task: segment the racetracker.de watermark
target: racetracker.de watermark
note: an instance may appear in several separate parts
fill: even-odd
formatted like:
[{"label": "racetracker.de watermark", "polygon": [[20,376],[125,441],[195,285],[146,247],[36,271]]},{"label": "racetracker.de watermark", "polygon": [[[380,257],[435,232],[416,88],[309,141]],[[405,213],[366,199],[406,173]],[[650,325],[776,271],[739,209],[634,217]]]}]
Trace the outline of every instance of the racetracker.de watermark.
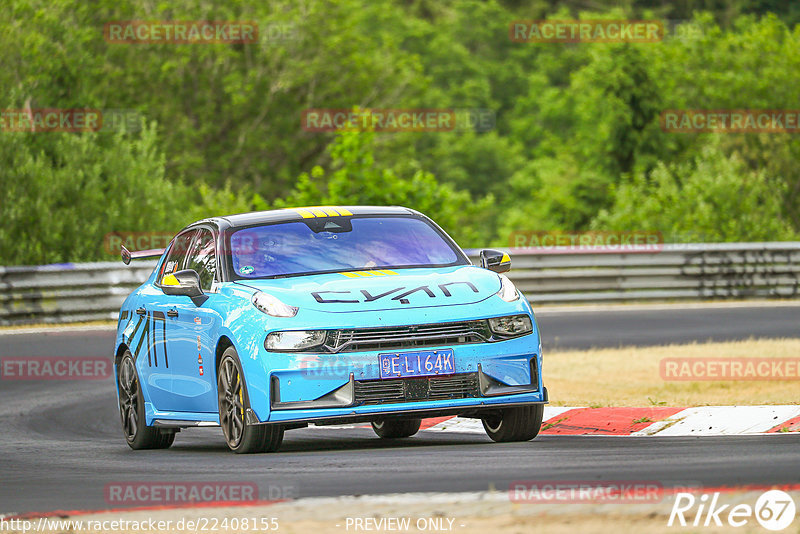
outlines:
[{"label": "racetracker.de watermark", "polygon": [[497,121],[493,110],[478,108],[452,109],[367,109],[363,110],[310,108],[302,111],[301,126],[304,131],[313,132],[358,131],[393,132],[446,132],[471,130],[480,132],[493,129]]},{"label": "racetracker.de watermark", "polygon": [[5,132],[78,132],[99,131],[103,126],[103,115],[102,110],[82,108],[30,108],[26,109],[0,109],[0,131]]},{"label": "racetracker.de watermark", "polygon": [[312,380],[334,380],[339,381],[348,379],[351,373],[355,375],[356,379],[363,378],[380,378],[380,360],[374,356],[342,355],[310,355],[298,357],[296,364],[301,377]]},{"label": "racetracker.de watermark", "polygon": [[136,110],[132,109],[104,109],[101,111],[102,117],[102,123],[101,132],[126,130],[128,132],[137,132],[141,130],[144,118],[143,114]]},{"label": "racetracker.de watermark", "polygon": [[237,44],[256,43],[259,38],[259,28],[257,23],[252,21],[210,21],[198,20],[180,21],[164,20],[160,21],[146,20],[130,20],[126,21],[110,21],[105,24],[103,30],[104,39],[110,44]]},{"label": "racetracker.de watermark", "polygon": [[[110,255],[120,255],[122,245],[131,252],[142,251],[158,251],[168,247],[174,238],[174,232],[143,232],[115,231],[105,234],[103,241],[103,251]],[[231,250],[227,253],[236,255],[243,254],[252,254],[258,251],[260,244],[257,238],[251,235],[243,234],[234,236],[231,241]],[[179,239],[172,244],[171,253],[187,253],[193,241]]]},{"label": "racetracker.de watermark", "polygon": [[664,39],[665,32],[663,22],[656,20],[518,20],[510,22],[509,29],[509,38],[515,42],[546,43],[602,43],[619,42],[650,43],[659,42]]},{"label": "racetracker.de watermark", "polygon": [[110,482],[104,486],[105,503],[114,506],[130,506],[134,507],[206,503],[249,503],[261,500],[280,500],[298,497],[295,486],[269,485],[265,495],[261,495],[258,485],[253,482],[224,481],[220,482],[196,482],[164,481],[154,482],[134,481]]},{"label": "racetracker.de watermark", "polygon": [[679,492],[696,492],[703,486],[698,482],[665,482],[653,480],[612,480],[608,481],[564,480],[525,480],[523,481],[514,481],[509,485],[508,496],[510,501],[516,503],[561,503],[565,504],[584,503],[615,503],[620,504],[659,503]]},{"label": "racetracker.de watermark", "polygon": [[52,108],[30,108],[26,109],[0,109],[0,132],[27,132],[31,133],[46,132],[107,132],[124,130],[130,132],[135,132],[141,130],[143,118],[142,114],[135,110],[124,109]]},{"label": "racetracker.de watermark", "polygon": [[618,252],[622,251],[639,252],[657,252],[663,249],[664,241],[661,232],[655,231],[566,231],[555,230],[551,231],[512,231],[509,237],[509,246],[516,248],[528,248],[535,249],[537,253],[558,252]]},{"label": "racetracker.de watermark", "polygon": [[665,358],[660,361],[660,375],[663,380],[669,381],[777,381],[800,380],[800,358]]},{"label": "racetracker.de watermark", "polygon": [[[129,251],[136,251],[160,249],[166,248],[172,240],[174,233],[170,232],[110,232],[105,235],[103,241],[103,246],[104,250],[107,254],[116,255],[120,254],[121,246],[125,246]],[[184,243],[182,248],[186,248]]]},{"label": "racetracker.de watermark", "polygon": [[800,110],[781,109],[718,109],[714,110],[692,109],[681,110],[673,109],[663,111],[660,115],[660,124],[662,131],[671,133],[800,133]]},{"label": "racetracker.de watermark", "polygon": [[110,378],[112,372],[112,363],[108,358],[102,357],[9,357],[0,359],[0,380],[97,380]]}]

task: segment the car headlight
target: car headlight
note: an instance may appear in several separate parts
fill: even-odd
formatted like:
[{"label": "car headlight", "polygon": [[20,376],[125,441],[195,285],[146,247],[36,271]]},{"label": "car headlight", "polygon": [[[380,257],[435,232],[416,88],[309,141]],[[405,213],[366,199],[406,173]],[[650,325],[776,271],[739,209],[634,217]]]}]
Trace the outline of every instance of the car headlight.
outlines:
[{"label": "car headlight", "polygon": [[501,282],[501,287],[497,294],[502,299],[507,302],[512,302],[519,299],[519,293],[511,280],[506,276],[500,273],[499,275]]},{"label": "car headlight", "polygon": [[532,323],[531,318],[527,315],[506,316],[508,317],[489,318],[489,324],[493,333],[503,336],[517,336],[526,334],[532,332]]},{"label": "car headlight", "polygon": [[262,312],[275,317],[293,317],[298,313],[298,308],[286,305],[278,298],[266,293],[259,291],[252,296],[251,301],[256,308]]},{"label": "car headlight", "polygon": [[283,331],[273,332],[268,335],[265,341],[265,348],[269,351],[274,351],[278,352],[287,351],[298,351],[318,346],[323,344],[326,338],[326,332],[317,330],[310,330],[306,331]]}]

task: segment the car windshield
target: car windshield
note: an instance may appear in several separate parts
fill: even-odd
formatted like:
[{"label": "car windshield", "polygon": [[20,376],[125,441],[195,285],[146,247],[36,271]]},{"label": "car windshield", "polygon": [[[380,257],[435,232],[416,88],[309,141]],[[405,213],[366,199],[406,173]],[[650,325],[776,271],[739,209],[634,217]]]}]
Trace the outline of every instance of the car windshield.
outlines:
[{"label": "car windshield", "polygon": [[331,217],[244,228],[231,234],[230,246],[233,271],[238,278],[263,278],[328,272],[409,267],[428,267],[454,265],[466,262],[437,229],[422,219],[410,217]]}]

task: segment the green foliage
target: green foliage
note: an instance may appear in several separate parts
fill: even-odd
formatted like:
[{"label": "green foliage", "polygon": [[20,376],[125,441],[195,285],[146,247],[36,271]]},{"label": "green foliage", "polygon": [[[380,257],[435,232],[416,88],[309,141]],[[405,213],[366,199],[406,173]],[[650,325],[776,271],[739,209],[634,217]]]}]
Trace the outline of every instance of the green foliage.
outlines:
[{"label": "green foliage", "polygon": [[152,232],[171,234],[196,219],[225,212],[245,211],[266,205],[258,196],[248,199],[227,189],[213,190],[204,184],[196,188],[165,179],[165,157],[158,144],[155,124],[149,124],[135,137],[123,132],[112,135],[104,133],[71,134],[47,133],[6,133],[0,146],[0,159],[4,167],[0,175],[0,188],[7,197],[0,205],[0,250],[5,263],[30,264],[117,259],[116,251],[109,255],[106,238],[109,233]]},{"label": "green foliage", "polygon": [[0,159],[3,163],[0,183],[6,199],[0,206],[0,249],[6,263],[32,264],[109,258],[103,250],[103,239],[108,232],[138,230],[144,228],[161,231],[180,228],[183,213],[178,207],[180,187],[164,179],[164,157],[157,145],[155,129],[153,125],[143,130],[139,139],[128,139],[122,134],[111,137],[101,134],[67,135],[55,134],[51,137],[33,133],[5,134],[0,145]]},{"label": "green foliage", "polygon": [[659,231],[668,236],[692,235],[701,234],[711,241],[778,241],[792,238],[794,234],[789,224],[781,217],[783,185],[768,179],[763,171],[751,171],[738,155],[727,156],[718,147],[706,146],[693,162],[667,165],[661,162],[648,178],[640,174],[619,186],[612,209],[601,211],[594,223],[600,228],[620,228]]},{"label": "green foliage", "polygon": [[310,173],[303,173],[300,177],[295,190],[284,200],[279,201],[275,207],[326,205],[397,205],[415,209],[426,214],[436,214],[436,222],[441,226],[463,246],[480,246],[489,237],[480,224],[493,203],[490,195],[474,203],[468,192],[457,191],[450,185],[440,184],[431,173],[418,169],[408,178],[403,178],[390,168],[377,165],[373,154],[374,132],[341,132],[329,147],[332,161],[328,172],[318,165]]},{"label": "green foliage", "polygon": [[[576,0],[455,0],[399,2],[392,0],[319,2],[219,0],[143,3],[126,0],[8,0],[0,4],[0,88],[3,108],[90,108],[135,110],[147,126],[139,132],[59,133],[0,132],[0,181],[4,194],[0,210],[0,265],[109,259],[102,246],[103,236],[112,231],[170,232],[199,217],[295,204],[402,204],[429,214],[465,246],[506,245],[511,231],[658,228],[668,232],[707,233],[707,240],[797,239],[800,234],[800,136],[789,134],[675,134],[660,130],[660,112],[670,109],[796,109],[800,98],[800,6],[776,0],[624,0],[609,8]],[[313,133],[300,128],[303,109],[351,108],[484,108],[495,112],[496,127],[489,132]],[[515,43],[507,35],[511,20],[546,18],[670,19],[668,36],[660,43]],[[115,44],[103,40],[103,24],[117,20],[243,20],[259,23],[259,42],[229,45]]]}]

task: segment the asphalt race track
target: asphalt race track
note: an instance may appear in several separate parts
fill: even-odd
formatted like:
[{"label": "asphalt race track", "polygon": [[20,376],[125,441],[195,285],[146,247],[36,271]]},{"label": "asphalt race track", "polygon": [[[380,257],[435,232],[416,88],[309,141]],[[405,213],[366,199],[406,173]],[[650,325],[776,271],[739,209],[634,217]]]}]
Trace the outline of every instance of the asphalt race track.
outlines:
[{"label": "asphalt race track", "polygon": [[669,306],[658,309],[643,307],[639,308],[611,307],[604,311],[550,311],[536,315],[542,333],[544,354],[555,349],[580,349],[627,346],[649,346],[697,342],[745,340],[751,338],[800,338],[800,306],[766,306],[756,307],[679,307]]},{"label": "asphalt race track", "polygon": [[[480,491],[492,487],[503,490],[514,480],[624,480],[657,481],[665,485],[702,484],[706,486],[796,483],[800,478],[800,434],[760,436],[634,438],[599,436],[541,436],[531,443],[495,445],[482,435],[424,431],[415,437],[397,442],[380,441],[368,428],[311,428],[288,432],[280,454],[238,456],[228,452],[218,428],[181,431],[171,449],[163,451],[131,451],[122,439],[112,378],[96,381],[0,381],[0,513],[55,510],[111,508],[104,498],[105,484],[138,481],[192,482],[220,481],[258,484],[263,500],[275,496],[279,488],[289,488],[288,495],[298,497],[434,491]],[[545,348],[573,348],[770,337],[800,337],[800,307],[777,307],[541,313],[538,317],[543,331]],[[113,334],[107,330],[0,335],[0,358],[19,356],[107,356],[112,352]]]}]

